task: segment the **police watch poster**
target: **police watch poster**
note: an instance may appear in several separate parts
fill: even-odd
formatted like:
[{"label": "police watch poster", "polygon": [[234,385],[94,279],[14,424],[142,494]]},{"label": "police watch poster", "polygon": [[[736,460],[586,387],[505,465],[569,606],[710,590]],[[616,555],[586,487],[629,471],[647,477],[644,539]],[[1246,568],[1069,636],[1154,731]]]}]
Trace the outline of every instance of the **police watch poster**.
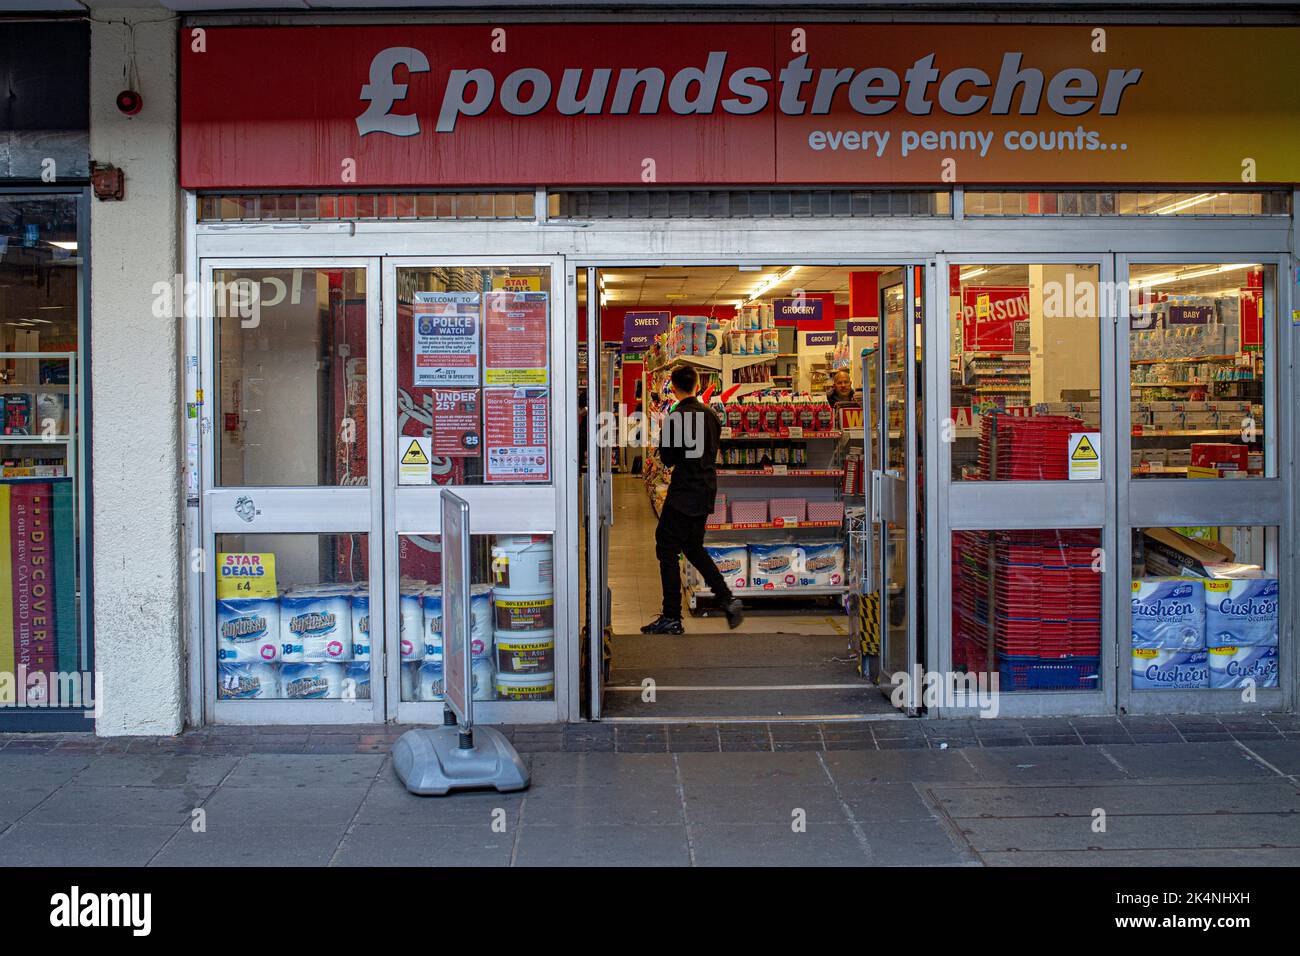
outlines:
[{"label": "police watch poster", "polygon": [[548,384],[548,315],[549,295],[545,292],[522,292],[492,291],[484,294],[485,343],[484,348],[484,384],[488,386],[544,386]]},{"label": "police watch poster", "polygon": [[485,445],[485,482],[549,482],[549,389],[541,387],[500,387],[483,389]]},{"label": "police watch poster", "polygon": [[413,340],[414,385],[429,387],[452,386],[477,386],[479,382],[479,349],[480,297],[478,293],[455,293],[415,292],[413,310]]}]

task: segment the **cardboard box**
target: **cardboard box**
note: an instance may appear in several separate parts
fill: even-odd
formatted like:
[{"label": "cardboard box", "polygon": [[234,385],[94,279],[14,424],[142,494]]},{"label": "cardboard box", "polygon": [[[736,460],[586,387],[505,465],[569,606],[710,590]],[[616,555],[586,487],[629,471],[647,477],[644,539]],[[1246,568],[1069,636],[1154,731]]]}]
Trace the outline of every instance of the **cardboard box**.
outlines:
[{"label": "cardboard box", "polygon": [[1235,562],[1235,553],[1228,547],[1218,542],[1200,541],[1188,538],[1168,528],[1148,528],[1143,530],[1143,540],[1149,571],[1154,567],[1160,569],[1158,573],[1163,574],[1174,568],[1173,576],[1180,574],[1190,574],[1201,577],[1210,577],[1213,566]]}]

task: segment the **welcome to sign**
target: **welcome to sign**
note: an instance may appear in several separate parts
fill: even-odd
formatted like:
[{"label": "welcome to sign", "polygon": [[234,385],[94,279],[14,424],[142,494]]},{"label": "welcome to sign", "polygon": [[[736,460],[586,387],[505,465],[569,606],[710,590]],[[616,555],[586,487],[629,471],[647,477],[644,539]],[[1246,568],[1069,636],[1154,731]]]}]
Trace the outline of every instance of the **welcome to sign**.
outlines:
[{"label": "welcome to sign", "polygon": [[[215,27],[181,32],[181,181],[186,188],[321,188],[483,185],[890,183],[1287,183],[1300,180],[1300,28],[959,24],[551,23],[539,24]],[[1250,106],[1250,136],[1241,134],[1242,103]]]}]

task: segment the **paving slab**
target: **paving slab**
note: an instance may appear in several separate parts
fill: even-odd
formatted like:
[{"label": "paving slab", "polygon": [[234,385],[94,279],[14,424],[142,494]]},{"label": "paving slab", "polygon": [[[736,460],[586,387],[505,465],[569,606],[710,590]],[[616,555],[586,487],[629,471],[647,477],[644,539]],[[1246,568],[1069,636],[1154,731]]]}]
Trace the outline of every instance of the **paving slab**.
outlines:
[{"label": "paving slab", "polygon": [[531,780],[534,785],[559,786],[609,786],[627,783],[675,782],[677,772],[673,756],[668,754],[632,754],[599,752],[578,754],[568,753],[544,753],[531,756]]},{"label": "paving slab", "polygon": [[189,822],[195,809],[201,806],[212,790],[206,787],[163,788],[86,786],[74,781],[61,788],[31,812],[26,819],[39,824],[91,825],[106,829],[135,826],[170,826],[174,828]]},{"label": "paving slab", "polygon": [[1276,774],[1261,764],[1235,743],[1205,742],[1173,745],[1157,744],[1104,745],[1105,752],[1117,762],[1131,779],[1147,782],[1174,781],[1190,782],[1221,780],[1249,780],[1253,778],[1276,778]]},{"label": "paving slab", "polygon": [[519,830],[515,866],[635,866],[639,867],[686,866],[691,863],[686,828],[682,826],[535,826],[528,823]]},{"label": "paving slab", "polygon": [[778,785],[784,783],[796,783],[801,786],[830,786],[830,780],[823,769],[819,754],[810,752],[756,753],[735,752],[710,754],[683,754],[676,757],[681,779],[685,785]]},{"label": "paving slab", "polygon": [[27,753],[13,753],[0,750],[0,789],[36,786],[58,786],[72,779],[94,760],[94,756]]},{"label": "paving slab", "polygon": [[250,754],[242,758],[224,781],[223,787],[284,787],[288,788],[368,783],[376,777],[387,759],[385,755],[375,754],[318,755],[308,754]]},{"label": "paving slab", "polygon": [[94,786],[141,787],[166,788],[192,786],[215,787],[228,775],[239,761],[237,756],[204,756],[173,754],[155,755],[121,754],[97,756],[77,775],[77,784]]},{"label": "paving slab", "polygon": [[245,826],[251,823],[270,826],[344,826],[353,819],[367,793],[365,786],[336,786],[324,785],[298,788],[273,787],[222,787],[215,791],[204,804],[207,827],[211,830]]},{"label": "paving slab", "polygon": [[970,750],[962,752],[979,774],[982,781],[995,784],[1014,784],[1046,782],[1089,782],[1125,779],[1125,773],[1100,748],[1087,745],[1073,747],[1005,747],[992,750]]},{"label": "paving slab", "polygon": [[243,827],[215,827],[197,833],[187,826],[182,828],[152,861],[151,866],[241,867],[260,866],[324,866],[329,862],[345,832],[343,825],[294,826],[249,824]]},{"label": "paving slab", "polygon": [[894,783],[890,784],[840,784],[837,789],[838,796],[847,807],[854,818],[864,824],[864,828],[886,825],[898,821],[929,821],[935,816],[934,812],[916,787],[910,784]]},{"label": "paving slab", "polygon": [[1241,813],[1300,813],[1300,789],[1285,782],[1263,781],[1243,784],[1222,782],[1202,783],[1194,787],[1178,784],[1056,785],[1052,786],[1010,787],[930,788],[930,795],[947,814],[954,818],[975,817],[1042,817],[1069,816],[1090,817],[1094,808],[1103,808],[1108,815],[1169,813],[1188,814]]},{"label": "paving slab", "polygon": [[498,834],[487,827],[422,827],[379,825],[356,825],[349,830],[333,859],[333,865],[350,866],[456,867],[461,866],[507,866],[511,862],[517,827]]},{"label": "paving slab", "polygon": [[845,751],[829,752],[823,755],[824,761],[837,785],[889,783],[914,783],[956,781],[978,782],[980,774],[965,756],[970,751],[958,750],[928,750]]},{"label": "paving slab", "polygon": [[562,787],[538,788],[529,792],[523,806],[524,825],[557,825],[571,827],[614,826],[639,826],[683,823],[681,800],[675,785],[656,784],[633,787],[566,788]]},{"label": "paving slab", "polygon": [[1246,744],[1247,748],[1283,773],[1290,775],[1300,775],[1300,740],[1277,739],[1252,741]]},{"label": "paving slab", "polygon": [[848,816],[843,803],[831,787],[816,785],[807,787],[787,784],[775,786],[729,785],[688,785],[684,789],[686,819],[692,824],[754,824],[765,823],[791,825],[799,811],[809,824],[846,823]]},{"label": "paving slab", "polygon": [[763,825],[728,824],[692,825],[689,829],[695,866],[865,866],[872,862],[868,851],[862,847],[853,828],[848,823],[808,824],[806,832],[795,833],[788,823]]},{"label": "paving slab", "polygon": [[1141,867],[1300,867],[1300,849],[1255,849],[1103,850],[1079,851],[1044,851],[1001,853],[981,853],[981,862],[990,867]]},{"label": "paving slab", "polygon": [[976,864],[977,858],[969,847],[943,823],[936,819],[923,820],[889,820],[876,827],[862,826],[871,849],[872,863],[884,866],[951,866]]},{"label": "paving slab", "polygon": [[1106,816],[1106,832],[1093,832],[1093,820],[1080,817],[1058,818],[977,819],[967,818],[960,821],[961,834],[979,851],[1117,849],[1184,849],[1278,847],[1300,848],[1300,819],[1293,814],[1278,815],[1268,814],[1164,814]]},{"label": "paving slab", "polygon": [[456,791],[444,796],[420,796],[410,793],[393,774],[383,773],[365,795],[356,818],[357,824],[374,825],[446,826],[490,827],[495,821],[505,821],[506,825],[513,826],[527,797],[527,792],[505,794],[494,791]]},{"label": "paving slab", "polygon": [[21,821],[0,835],[0,859],[7,866],[120,867],[144,866],[176,831],[176,826],[123,826],[107,827],[91,825],[43,824]]}]

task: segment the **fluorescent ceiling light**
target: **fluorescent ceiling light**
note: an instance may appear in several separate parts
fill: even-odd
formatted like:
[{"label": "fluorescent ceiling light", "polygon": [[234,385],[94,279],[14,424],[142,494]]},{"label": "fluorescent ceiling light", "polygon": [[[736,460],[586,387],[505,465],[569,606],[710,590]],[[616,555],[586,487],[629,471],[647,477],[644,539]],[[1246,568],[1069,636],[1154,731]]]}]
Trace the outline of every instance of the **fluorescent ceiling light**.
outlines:
[{"label": "fluorescent ceiling light", "polygon": [[1198,278],[1247,269],[1253,268],[1257,265],[1253,263],[1239,263],[1235,264],[1226,264],[1180,273],[1165,273],[1138,279],[1131,283],[1132,288],[1148,288],[1173,282]]},{"label": "fluorescent ceiling light", "polygon": [[47,240],[48,244],[64,250],[76,252],[78,248],[78,245],[76,241],[61,241]]},{"label": "fluorescent ceiling light", "polygon": [[743,304],[748,304],[752,303],[773,288],[792,277],[801,267],[793,266],[780,273],[774,274],[763,279]]},{"label": "fluorescent ceiling light", "polygon": [[963,282],[986,273],[990,270],[986,267],[978,267],[974,269],[966,272],[959,273],[959,279]]},{"label": "fluorescent ceiling light", "polygon": [[1188,198],[1182,199],[1158,208],[1152,212],[1156,215],[1165,215],[1174,213],[1211,200],[1220,196],[1226,195],[1226,193],[1204,193]]}]

